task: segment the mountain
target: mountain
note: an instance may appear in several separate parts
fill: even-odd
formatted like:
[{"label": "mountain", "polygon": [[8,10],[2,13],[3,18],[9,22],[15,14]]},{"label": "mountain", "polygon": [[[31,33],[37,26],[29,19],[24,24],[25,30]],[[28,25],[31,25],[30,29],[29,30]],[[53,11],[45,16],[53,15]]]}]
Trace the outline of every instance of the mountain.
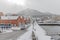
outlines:
[{"label": "mountain", "polygon": [[35,17],[47,16],[51,16],[55,14],[53,14],[48,12],[44,13],[33,9],[28,9],[30,8],[26,9],[22,11],[19,12],[18,15],[22,15]]},{"label": "mountain", "polygon": [[30,16],[35,15],[40,15],[41,13],[39,11],[31,9],[26,9],[18,13],[19,14],[30,15]]},{"label": "mountain", "polygon": [[46,12],[44,13],[37,10],[27,8],[27,9],[21,11],[16,14],[6,14],[8,15],[12,16],[10,15],[22,16],[26,16],[37,17],[51,17],[56,15],[49,12]]}]

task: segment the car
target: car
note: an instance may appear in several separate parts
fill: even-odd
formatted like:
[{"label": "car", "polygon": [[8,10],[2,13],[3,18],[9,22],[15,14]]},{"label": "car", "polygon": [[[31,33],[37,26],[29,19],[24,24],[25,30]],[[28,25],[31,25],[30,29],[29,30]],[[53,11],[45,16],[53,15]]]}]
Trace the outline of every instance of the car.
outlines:
[{"label": "car", "polygon": [[21,27],[21,30],[25,30],[26,28],[25,27]]}]

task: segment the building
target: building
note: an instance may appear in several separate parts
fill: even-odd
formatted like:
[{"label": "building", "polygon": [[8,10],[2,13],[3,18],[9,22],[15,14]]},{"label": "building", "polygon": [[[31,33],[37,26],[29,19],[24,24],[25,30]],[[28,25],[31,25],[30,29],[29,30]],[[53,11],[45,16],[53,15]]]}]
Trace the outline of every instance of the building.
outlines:
[{"label": "building", "polygon": [[52,20],[59,21],[60,21],[60,16],[56,16],[52,18]]},{"label": "building", "polygon": [[4,16],[3,12],[0,12],[0,16]]},{"label": "building", "polygon": [[30,20],[28,19],[27,19],[22,16],[1,16],[0,23],[0,27],[3,27],[1,28],[6,27],[4,28],[9,27],[7,28],[14,27],[19,27],[21,25],[19,24],[24,24],[28,21]]}]

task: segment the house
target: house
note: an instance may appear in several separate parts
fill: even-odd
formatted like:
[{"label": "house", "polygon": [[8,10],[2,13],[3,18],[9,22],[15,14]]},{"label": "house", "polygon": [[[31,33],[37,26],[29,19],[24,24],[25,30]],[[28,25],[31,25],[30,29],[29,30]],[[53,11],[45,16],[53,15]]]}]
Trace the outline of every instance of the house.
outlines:
[{"label": "house", "polygon": [[1,16],[0,23],[0,27],[4,28],[2,27],[9,27],[7,28],[14,27],[19,27],[20,24],[24,24],[29,20],[27,19],[26,19],[22,16]]}]

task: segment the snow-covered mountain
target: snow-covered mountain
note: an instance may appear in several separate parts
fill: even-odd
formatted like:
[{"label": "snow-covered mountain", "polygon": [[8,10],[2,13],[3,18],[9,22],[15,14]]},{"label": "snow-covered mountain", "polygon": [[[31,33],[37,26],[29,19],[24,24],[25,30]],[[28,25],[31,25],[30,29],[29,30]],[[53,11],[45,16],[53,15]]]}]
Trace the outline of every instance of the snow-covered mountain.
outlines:
[{"label": "snow-covered mountain", "polygon": [[23,15],[35,17],[47,16],[51,16],[55,14],[53,14],[48,12],[44,13],[33,9],[26,9],[17,13],[19,14],[17,15]]},{"label": "snow-covered mountain", "polygon": [[[44,17],[47,16],[48,17],[48,16],[51,17],[51,16],[54,16],[55,14],[49,13],[49,12],[45,12],[45,13],[41,12],[37,10],[31,9],[28,8],[17,13],[16,16],[32,16],[32,17],[42,17],[42,16]],[[10,15],[10,16],[14,14],[7,14],[7,15]],[[14,15],[15,15],[15,14]]]}]

